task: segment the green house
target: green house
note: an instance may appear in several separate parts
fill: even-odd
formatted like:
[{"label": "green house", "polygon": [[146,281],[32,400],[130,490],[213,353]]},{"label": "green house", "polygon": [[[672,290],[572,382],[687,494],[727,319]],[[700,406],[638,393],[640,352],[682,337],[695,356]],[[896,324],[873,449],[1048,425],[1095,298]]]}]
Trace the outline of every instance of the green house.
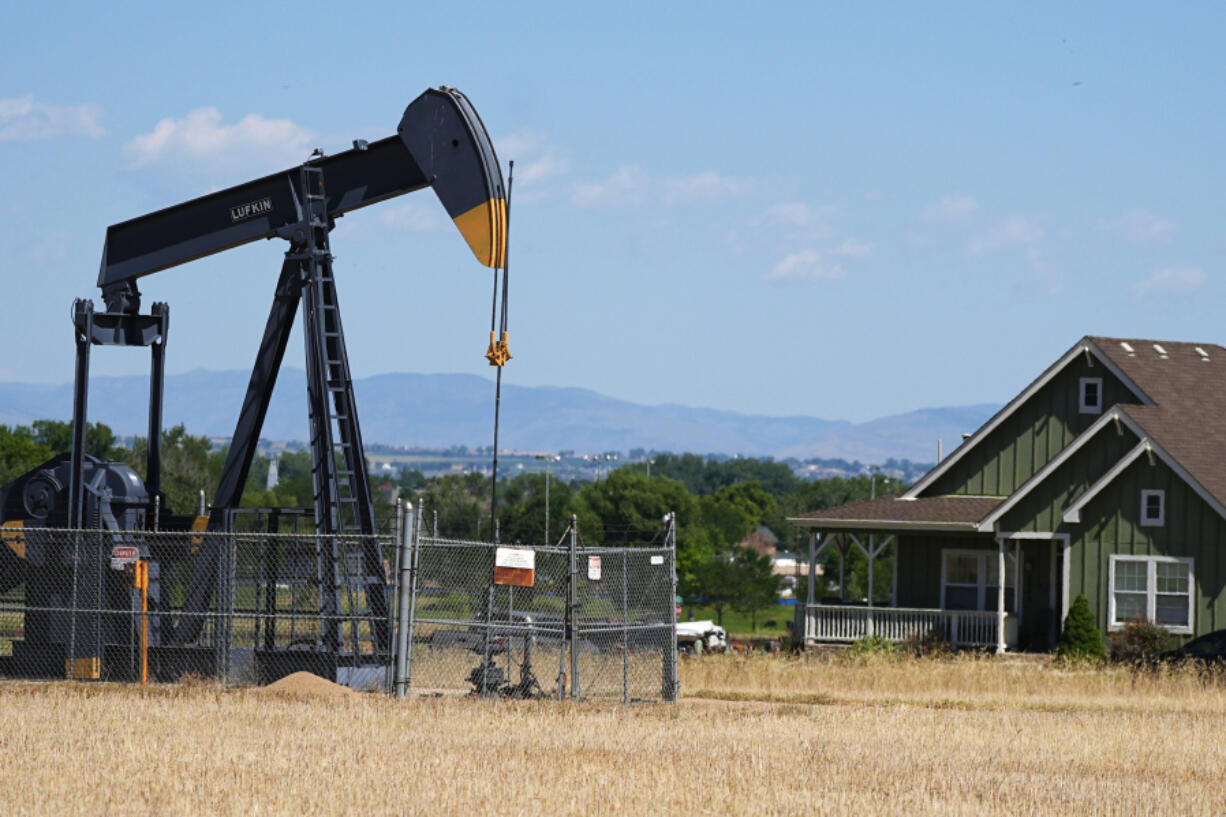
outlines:
[{"label": "green house", "polygon": [[[1226,440],[1212,431],[1226,424],[1226,349],[1218,345],[1084,337],[905,493],[801,515],[790,520],[809,531],[809,598],[798,610],[796,626],[808,644],[852,640],[870,632],[900,641],[934,632],[955,645],[1051,650],[1072,598],[1084,592],[1101,629],[1111,631],[1142,617],[1188,639],[1226,626]],[[831,546],[844,554],[853,547],[867,555],[871,571],[884,556],[893,555],[891,597],[848,602],[820,597],[815,573],[818,557]]]}]

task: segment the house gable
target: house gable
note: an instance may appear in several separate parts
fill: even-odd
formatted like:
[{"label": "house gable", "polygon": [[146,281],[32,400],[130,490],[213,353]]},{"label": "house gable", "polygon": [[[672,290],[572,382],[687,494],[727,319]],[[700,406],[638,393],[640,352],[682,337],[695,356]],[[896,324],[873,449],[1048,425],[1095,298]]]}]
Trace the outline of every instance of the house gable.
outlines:
[{"label": "house gable", "polygon": [[[1085,593],[1100,623],[1106,623],[1108,615],[1112,556],[1171,557],[1193,560],[1193,635],[1226,627],[1226,518],[1182,475],[1163,458],[1144,451],[1098,490],[1079,510],[1080,522],[1067,525],[1071,532],[1069,576],[1070,594]],[[1141,522],[1141,495],[1144,490],[1162,490],[1165,500],[1165,518],[1161,525],[1146,525]]]},{"label": "house gable", "polygon": [[1146,398],[1116,373],[1118,369],[1107,365],[1091,344],[1079,344],[976,434],[907,493],[908,497],[949,495],[1009,496],[1056,456],[1080,434],[1101,418],[1101,413],[1081,412],[1081,378],[1101,379],[1102,412],[1119,403],[1147,402]]},{"label": "house gable", "polygon": [[1138,434],[1126,424],[1114,422],[1109,418],[1087,439],[1079,440],[1076,449],[1056,464],[1054,468],[1022,495],[1011,498],[1009,507],[994,521],[996,530],[1012,532],[1056,532],[1064,527],[1064,511],[1112,468],[1139,443]]}]

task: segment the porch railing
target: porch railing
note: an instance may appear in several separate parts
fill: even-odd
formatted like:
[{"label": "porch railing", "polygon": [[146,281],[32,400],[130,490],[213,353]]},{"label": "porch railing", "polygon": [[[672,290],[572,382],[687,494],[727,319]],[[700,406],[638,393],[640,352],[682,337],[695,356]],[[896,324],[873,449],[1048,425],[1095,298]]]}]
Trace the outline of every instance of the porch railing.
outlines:
[{"label": "porch railing", "polygon": [[[805,606],[805,643],[852,642],[867,635],[880,635],[892,641],[902,642],[914,638],[922,638],[934,633],[953,646],[997,646],[998,614],[991,611],[959,611],[915,608],[873,607],[813,604]],[[1007,645],[1015,643],[1016,619],[1007,613],[1005,633]]]}]

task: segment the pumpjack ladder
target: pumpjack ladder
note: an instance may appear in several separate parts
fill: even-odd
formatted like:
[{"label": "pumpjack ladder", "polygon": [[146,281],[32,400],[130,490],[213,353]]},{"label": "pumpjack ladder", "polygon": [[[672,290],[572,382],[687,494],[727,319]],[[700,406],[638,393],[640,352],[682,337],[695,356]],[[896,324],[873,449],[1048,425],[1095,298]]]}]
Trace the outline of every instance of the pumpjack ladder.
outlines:
[{"label": "pumpjack ladder", "polygon": [[[375,539],[374,508],[365,471],[366,464],[332,267],[324,174],[321,168],[305,164],[301,169],[299,193],[307,244],[289,250],[287,258],[299,262],[303,283],[303,323],[306,346],[307,380],[316,531],[320,537],[318,557],[322,626],[325,646],[335,653],[341,645],[337,630],[343,616],[350,628],[349,646],[356,663],[362,659],[362,644],[372,642],[372,652],[384,652],[388,643],[388,605],[381,556]],[[360,536],[360,573],[352,576],[350,554],[355,535]]]}]

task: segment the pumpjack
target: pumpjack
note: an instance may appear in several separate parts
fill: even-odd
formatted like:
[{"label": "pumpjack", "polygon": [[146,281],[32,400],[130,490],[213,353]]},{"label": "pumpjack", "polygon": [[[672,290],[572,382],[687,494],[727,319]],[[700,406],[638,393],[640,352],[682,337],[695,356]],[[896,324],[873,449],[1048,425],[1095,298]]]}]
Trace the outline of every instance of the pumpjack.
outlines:
[{"label": "pumpjack", "polygon": [[[377,141],[354,140],[352,149],[332,155],[317,153],[298,166],[108,227],[98,280],[105,311],[95,311],[92,300],[77,300],[72,311],[76,353],[72,449],[0,488],[0,594],[24,584],[27,613],[23,640],[14,641],[12,657],[0,657],[0,673],[120,679],[131,663],[127,616],[83,615],[79,609],[128,609],[136,601],[121,570],[120,550],[147,563],[147,603],[154,621],[148,648],[157,676],[216,672],[216,635],[202,634],[218,592],[225,587],[226,533],[231,533],[296,313],[302,310],[313,483],[313,532],[304,546],[277,544],[256,566],[266,604],[272,608],[294,573],[310,573],[317,596],[319,624],[308,638],[286,643],[274,623],[253,652],[264,681],[301,669],[356,683],[390,661],[387,574],[375,538],[375,515],[333,270],[330,236],[338,218],[355,210],[427,187],[432,188],[481,265],[497,269],[506,265],[507,215],[502,173],[491,141],[471,102],[455,88],[428,89],[407,106],[394,135]],[[204,518],[171,515],[160,487],[162,402],[169,308],[161,302],[142,315],[139,278],[245,244],[273,237],[288,242],[271,307],[214,500]],[[148,453],[144,479],[124,463],[99,461],[85,453],[90,352],[93,345],[151,348]],[[167,545],[150,532],[177,529],[199,531],[191,548]],[[116,533],[91,545],[50,533],[100,529]],[[344,621],[363,618],[364,650],[343,634]],[[171,570],[185,578],[171,594],[164,579]]]}]

